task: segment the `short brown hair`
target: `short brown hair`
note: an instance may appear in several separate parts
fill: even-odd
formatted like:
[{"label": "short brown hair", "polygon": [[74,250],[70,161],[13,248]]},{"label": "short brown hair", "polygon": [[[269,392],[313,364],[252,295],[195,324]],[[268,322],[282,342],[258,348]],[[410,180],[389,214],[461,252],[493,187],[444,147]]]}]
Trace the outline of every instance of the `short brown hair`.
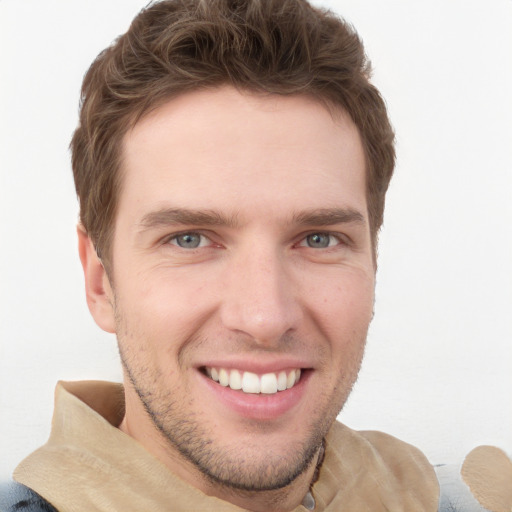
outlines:
[{"label": "short brown hair", "polygon": [[80,121],[71,141],[73,173],[80,204],[80,219],[98,252],[108,265],[117,203],[122,181],[120,176],[122,139],[128,130],[144,115],[184,91],[230,84],[240,89],[284,95],[306,94],[335,107],[340,107],[348,113],[360,132],[366,157],[367,169],[366,181],[370,228],[374,244],[383,219],[385,194],[394,169],[394,134],[389,122],[385,105],[377,89],[369,82],[370,66],[358,35],[350,25],[329,11],[312,7],[306,0],[165,0],[152,3],[138,14],[127,31],[97,57],[85,76],[81,93]]}]

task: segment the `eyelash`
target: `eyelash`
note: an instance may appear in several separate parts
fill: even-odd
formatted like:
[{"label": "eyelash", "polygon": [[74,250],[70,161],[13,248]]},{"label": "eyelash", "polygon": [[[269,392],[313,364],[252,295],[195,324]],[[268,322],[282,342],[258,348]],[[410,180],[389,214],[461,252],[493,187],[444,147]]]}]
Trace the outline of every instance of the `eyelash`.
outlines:
[{"label": "eyelash", "polygon": [[[212,242],[210,238],[203,234],[199,232],[191,231],[186,231],[179,233],[174,234],[171,236],[166,238],[165,243],[173,245],[186,250],[191,250],[200,248],[204,246],[203,242],[206,240]],[[181,237],[184,237],[188,235],[189,236],[196,237],[194,236],[200,237],[199,245],[197,247],[187,248],[182,246],[178,244],[177,240]]]},{"label": "eyelash", "polygon": [[[322,232],[313,232],[306,235],[299,241],[299,246],[304,246],[308,247],[312,249],[329,249],[334,247],[338,245],[346,245],[346,241],[342,237],[340,234],[338,234],[327,232]],[[329,237],[327,242],[329,244],[325,247],[313,247],[306,245],[311,237],[315,236],[325,237],[325,236]],[[331,245],[332,240],[336,241],[336,244]]]}]

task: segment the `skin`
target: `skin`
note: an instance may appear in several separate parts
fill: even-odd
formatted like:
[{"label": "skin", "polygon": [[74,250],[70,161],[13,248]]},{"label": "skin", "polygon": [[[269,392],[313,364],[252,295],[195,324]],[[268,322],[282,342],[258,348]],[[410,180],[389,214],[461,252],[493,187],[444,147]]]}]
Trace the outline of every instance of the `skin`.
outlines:
[{"label": "skin", "polygon": [[[140,442],[175,474],[204,492],[250,510],[291,510],[301,503],[313,476],[320,443],[347,399],[359,370],[374,302],[374,265],[365,191],[365,158],[357,129],[344,112],[333,113],[311,98],[299,96],[286,97],[241,93],[227,86],[213,90],[192,92],[173,99],[144,118],[124,137],[123,178],[112,248],[112,268],[108,276],[85,231],[78,230],[89,307],[100,328],[117,335],[125,373],[126,415],[120,428]],[[236,390],[237,406],[223,400],[219,385],[203,374],[208,364],[259,371],[299,365],[303,371],[299,387],[272,395],[248,395]],[[200,242],[197,248],[181,247],[182,242]],[[244,400],[249,404],[249,416],[243,412]]]}]

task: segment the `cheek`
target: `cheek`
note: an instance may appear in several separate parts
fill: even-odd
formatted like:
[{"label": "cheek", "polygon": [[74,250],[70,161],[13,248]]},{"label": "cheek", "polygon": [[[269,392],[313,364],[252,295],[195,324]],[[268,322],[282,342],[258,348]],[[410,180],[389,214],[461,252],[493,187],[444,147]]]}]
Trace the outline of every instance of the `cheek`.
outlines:
[{"label": "cheek", "polygon": [[123,280],[123,287],[116,290],[116,306],[118,321],[118,334],[124,344],[135,345],[135,349],[142,351],[150,350],[160,354],[164,351],[177,351],[181,345],[194,333],[201,318],[206,317],[211,309],[213,300],[207,292],[204,279],[194,279],[186,275],[167,275],[171,272],[158,272],[148,275],[135,275],[130,279]]},{"label": "cheek", "polygon": [[374,297],[374,281],[373,276],[358,272],[350,272],[341,277],[339,276],[325,282],[323,286],[315,286],[310,289],[308,302],[314,318],[329,339],[336,340],[340,343],[346,344],[355,339],[359,339],[366,334],[368,327],[373,315]]}]

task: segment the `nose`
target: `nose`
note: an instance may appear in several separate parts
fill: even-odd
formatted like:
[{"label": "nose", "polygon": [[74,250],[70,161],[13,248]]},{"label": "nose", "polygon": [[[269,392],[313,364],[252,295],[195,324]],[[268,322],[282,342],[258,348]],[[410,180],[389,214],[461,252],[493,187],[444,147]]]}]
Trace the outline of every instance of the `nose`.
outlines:
[{"label": "nose", "polygon": [[232,259],[224,284],[222,294],[221,317],[224,327],[239,334],[242,333],[250,337],[252,341],[262,345],[277,345],[284,335],[297,328],[302,318],[302,310],[298,295],[298,285],[295,281],[292,270],[286,256],[275,250],[256,249],[252,248]]}]

